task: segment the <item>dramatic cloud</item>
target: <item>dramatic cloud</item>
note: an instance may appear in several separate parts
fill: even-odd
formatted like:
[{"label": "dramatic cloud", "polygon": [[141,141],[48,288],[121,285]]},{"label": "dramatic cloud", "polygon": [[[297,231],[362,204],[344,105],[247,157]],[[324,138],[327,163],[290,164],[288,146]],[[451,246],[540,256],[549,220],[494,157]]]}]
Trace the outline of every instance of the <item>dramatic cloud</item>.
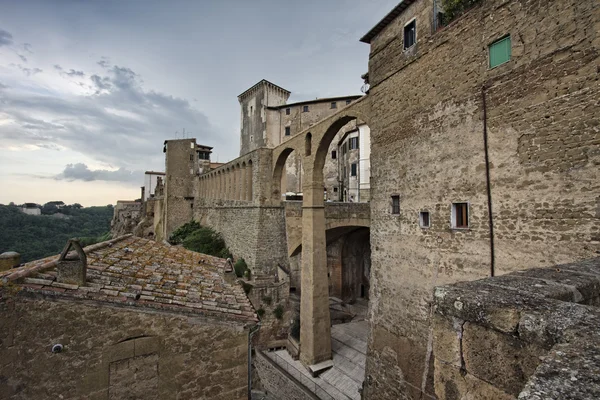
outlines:
[{"label": "dramatic cloud", "polygon": [[[130,68],[112,65],[103,75],[93,74],[85,85],[87,92],[65,96],[48,96],[37,90],[24,93],[17,90],[4,91],[0,104],[0,147],[13,148],[20,146],[35,146],[41,148],[74,150],[100,162],[133,170],[142,170],[162,164],[162,144],[165,138],[173,137],[176,130],[186,127],[204,142],[213,145],[221,140],[220,135],[212,129],[206,116],[192,107],[187,100],[158,92],[144,90],[140,76]],[[85,77],[85,72],[71,69],[67,71],[57,63],[54,67],[61,75],[80,78]],[[73,179],[73,173],[84,173],[83,168],[75,166],[62,173],[63,179]],[[30,76],[36,73],[34,68],[29,72]]]},{"label": "dramatic cloud", "polygon": [[4,30],[0,29],[0,47],[3,46],[7,46],[12,44],[13,43],[12,36],[10,33]]},{"label": "dramatic cloud", "polygon": [[89,169],[87,165],[82,163],[78,163],[76,164],[68,164],[62,173],[56,176],[55,179],[72,181],[76,180],[89,181],[115,181],[122,182],[139,183],[143,178],[143,173],[140,171],[130,171],[124,168],[120,168],[114,171],[101,169],[95,170]]}]

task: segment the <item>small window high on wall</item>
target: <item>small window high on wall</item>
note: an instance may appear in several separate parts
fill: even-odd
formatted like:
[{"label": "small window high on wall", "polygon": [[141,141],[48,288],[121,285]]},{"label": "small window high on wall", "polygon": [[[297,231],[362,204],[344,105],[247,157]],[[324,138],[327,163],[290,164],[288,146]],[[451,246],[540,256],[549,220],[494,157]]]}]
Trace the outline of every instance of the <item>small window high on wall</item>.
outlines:
[{"label": "small window high on wall", "polygon": [[489,47],[489,64],[490,68],[494,68],[507,62],[511,60],[511,39],[510,35],[509,35],[493,43]]},{"label": "small window high on wall", "polygon": [[416,43],[416,19],[415,19],[410,22],[404,27],[404,46],[403,46],[405,50],[415,45]]},{"label": "small window high on wall", "polygon": [[400,199],[399,195],[392,195],[391,198],[392,202],[392,206],[391,213],[394,215],[399,215],[400,213]]},{"label": "small window high on wall", "polygon": [[285,136],[290,136],[291,132],[291,128],[289,127],[285,127]]},{"label": "small window high on wall", "polygon": [[468,203],[464,202],[459,203],[452,203],[452,213],[451,218],[452,224],[452,228],[460,229],[464,229],[469,228],[469,210]]}]

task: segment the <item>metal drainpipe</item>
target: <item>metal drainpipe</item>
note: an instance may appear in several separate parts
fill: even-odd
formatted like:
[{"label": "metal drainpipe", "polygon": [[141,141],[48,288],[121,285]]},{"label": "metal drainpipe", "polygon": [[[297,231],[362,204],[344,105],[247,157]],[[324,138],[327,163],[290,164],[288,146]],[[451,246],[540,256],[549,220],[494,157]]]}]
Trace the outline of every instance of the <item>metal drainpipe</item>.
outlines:
[{"label": "metal drainpipe", "polygon": [[252,400],[252,380],[251,371],[252,353],[251,355],[252,347],[252,339],[253,335],[257,333],[261,326],[260,322],[249,329],[248,338],[248,400]]},{"label": "metal drainpipe", "polygon": [[487,198],[489,219],[490,239],[490,276],[495,276],[495,260],[494,237],[494,231],[492,207],[491,183],[490,174],[489,152],[488,147],[487,118],[486,89],[485,84],[482,87],[483,118],[483,128],[484,150],[485,157],[486,177]]}]

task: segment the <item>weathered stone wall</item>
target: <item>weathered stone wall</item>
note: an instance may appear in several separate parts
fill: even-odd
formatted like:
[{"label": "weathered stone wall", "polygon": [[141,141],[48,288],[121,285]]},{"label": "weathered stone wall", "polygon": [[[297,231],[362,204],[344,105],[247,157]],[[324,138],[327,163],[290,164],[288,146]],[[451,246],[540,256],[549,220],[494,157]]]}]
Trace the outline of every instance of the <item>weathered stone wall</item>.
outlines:
[{"label": "weathered stone wall", "polygon": [[435,392],[439,400],[464,398],[491,399],[532,399],[553,398],[591,399],[600,396],[600,382],[597,377],[600,370],[600,335],[597,328],[600,321],[600,312],[597,307],[585,305],[596,302],[600,293],[600,258],[584,262],[557,266],[545,269],[533,269],[492,278],[435,288],[433,326],[433,348]]},{"label": "weathered stone wall", "polygon": [[133,232],[133,231],[142,218],[143,210],[143,203],[134,201],[117,201],[117,204],[114,208],[113,218],[111,222],[111,233],[112,237],[118,237]]},{"label": "weathered stone wall", "polygon": [[196,179],[196,171],[198,171],[198,160],[196,150],[196,143],[195,139],[183,139],[179,140],[169,140],[166,144],[166,152],[165,156],[166,160],[164,188],[163,223],[163,238],[168,238],[171,233],[180,226],[192,219],[193,212],[194,190]]},{"label": "weathered stone wall", "polygon": [[253,365],[263,387],[267,394],[276,399],[297,400],[316,400],[318,398],[304,388],[303,386],[292,379],[279,367],[274,362],[270,360],[264,355],[257,351],[253,360]]},{"label": "weathered stone wall", "polygon": [[[426,360],[432,286],[488,276],[492,268],[485,164],[483,89],[485,95],[493,213],[496,275],[524,268],[583,259],[592,256],[599,247],[598,215],[600,183],[600,135],[598,124],[600,88],[598,81],[600,6],[599,2],[566,0],[544,1],[486,0],[439,32],[431,34],[432,0],[415,1],[373,40],[369,64],[372,141],[371,237],[372,255],[371,292],[371,329],[365,388],[366,399],[419,398],[423,389],[431,395],[433,379]],[[488,44],[510,33],[512,40],[512,61],[493,69],[488,68]],[[452,202],[469,202],[469,229],[452,229],[450,223]],[[402,48],[402,27],[415,16],[417,20],[417,45],[405,53]],[[431,228],[419,228],[418,212],[430,211]],[[400,215],[391,215],[391,195],[400,195]]]},{"label": "weathered stone wall", "polygon": [[[23,399],[27,400],[56,398],[101,400],[132,398],[159,399],[247,399],[247,368],[248,333],[239,325],[220,323],[210,319],[124,308],[111,307],[83,301],[69,301],[7,296],[6,287],[0,299],[0,341],[0,398]],[[54,354],[51,350],[54,344],[64,345],[62,352]]]}]

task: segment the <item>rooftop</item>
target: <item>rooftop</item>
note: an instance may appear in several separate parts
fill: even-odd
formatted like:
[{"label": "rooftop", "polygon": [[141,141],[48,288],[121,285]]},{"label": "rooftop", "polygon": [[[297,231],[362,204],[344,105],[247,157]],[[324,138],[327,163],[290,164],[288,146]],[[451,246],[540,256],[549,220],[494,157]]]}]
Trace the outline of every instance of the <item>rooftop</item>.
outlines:
[{"label": "rooftop", "polygon": [[149,171],[145,171],[145,174],[156,175],[165,175],[165,172]]},{"label": "rooftop", "polygon": [[238,94],[238,99],[241,99],[246,94],[254,89],[260,85],[264,84],[271,85],[289,94],[291,94],[291,92],[285,89],[280,86],[273,83],[265,79],[263,79],[248,89],[243,92],[239,95]]},{"label": "rooftop", "polygon": [[360,95],[350,95],[348,96],[343,96],[324,98],[316,98],[318,99],[304,101],[293,103],[284,104],[280,106],[276,106],[266,107],[269,109],[280,109],[287,108],[300,105],[311,104],[325,102],[330,102],[350,99],[351,100],[356,100],[364,96]]},{"label": "rooftop", "polygon": [[399,15],[409,6],[417,0],[403,0],[391,11],[378,23],[366,34],[359,40],[362,42],[370,44],[372,39],[376,36]]},{"label": "rooftop", "polygon": [[54,256],[28,263],[18,268],[0,272],[1,282],[15,281],[25,291],[51,296],[93,300],[126,306],[148,308],[178,313],[189,313],[243,322],[256,322],[257,318],[253,308],[241,286],[234,281],[225,279],[226,260],[190,251],[178,246],[172,246],[130,235],[126,235],[115,239],[86,247],[84,250],[87,256],[87,277],[85,286],[60,283],[56,281],[56,267],[58,256]]}]

